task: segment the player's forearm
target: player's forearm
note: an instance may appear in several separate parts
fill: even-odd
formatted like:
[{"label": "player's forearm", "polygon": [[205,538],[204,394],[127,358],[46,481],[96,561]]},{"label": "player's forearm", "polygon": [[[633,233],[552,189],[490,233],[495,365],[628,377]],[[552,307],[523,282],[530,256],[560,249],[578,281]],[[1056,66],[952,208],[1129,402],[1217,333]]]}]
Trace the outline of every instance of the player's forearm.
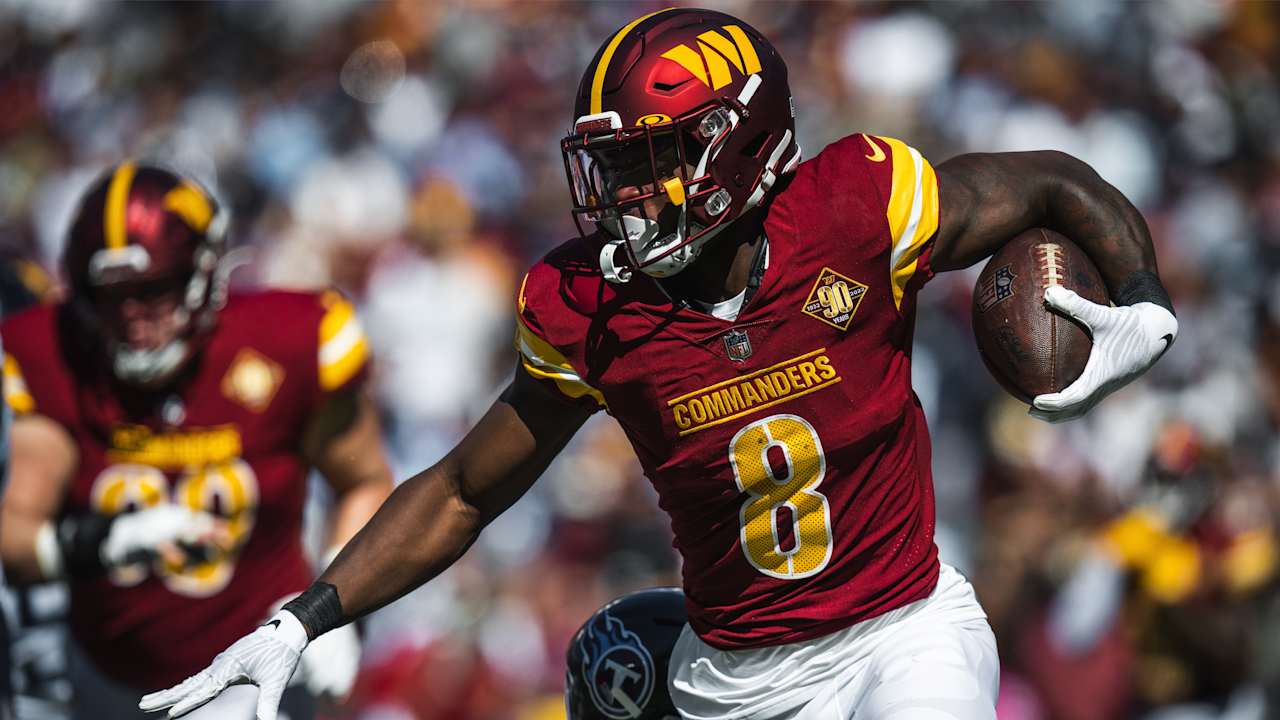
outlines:
[{"label": "player's forearm", "polygon": [[1037,227],[1048,227],[1076,241],[1095,262],[1113,297],[1142,270],[1154,277],[1156,261],[1149,230],[1139,211],[1114,187],[1105,181],[1089,165],[1065,153],[1049,151],[1013,153],[969,154],[950,159],[938,166],[941,219],[932,264],[937,271],[966,267],[986,257],[1025,230]]},{"label": "player's forearm", "polygon": [[368,397],[353,389],[331,397],[309,423],[303,442],[304,453],[325,478],[335,496],[329,519],[329,542],[324,559],[325,563],[363,527],[386,499],[392,488],[392,475],[382,447],[381,430],[376,408]]},{"label": "player's forearm", "polygon": [[1080,245],[1095,263],[1113,297],[1121,290],[1137,271],[1157,272],[1156,258],[1148,226],[1140,213],[1119,190],[1104,180],[1088,164],[1063,153],[1047,153],[1046,162],[1055,169],[1048,182],[1044,226],[1062,233]]},{"label": "player's forearm", "polygon": [[396,489],[362,529],[356,533],[317,582],[331,584],[338,593],[344,621],[352,620],[387,604],[442,572],[458,559],[475,540],[485,522],[478,509],[463,500],[459,489],[463,478],[455,461],[447,459],[408,480]]},{"label": "player's forearm", "polygon": [[329,544],[330,552],[335,553],[348,543],[369,521],[387,499],[393,489],[389,471],[380,473],[356,485],[336,494],[329,519],[330,523]]},{"label": "player's forearm", "polygon": [[52,527],[79,459],[79,451],[67,430],[56,422],[42,415],[31,414],[18,417],[10,428],[10,453],[7,478],[0,509],[0,558],[5,566],[6,576],[13,582],[26,584],[39,582],[57,576],[58,550]]},{"label": "player's forearm", "polygon": [[5,512],[0,514],[0,559],[3,563],[6,578],[11,584],[22,586],[38,583],[47,579],[41,569],[36,547],[41,527],[48,523],[45,519],[29,517],[13,513]]},{"label": "player's forearm", "polygon": [[312,637],[385,605],[448,568],[474,542],[482,528],[517,501],[526,492],[587,418],[585,411],[549,398],[545,389],[521,373],[457,447],[438,464],[402,483],[311,588],[284,607],[300,617]]}]

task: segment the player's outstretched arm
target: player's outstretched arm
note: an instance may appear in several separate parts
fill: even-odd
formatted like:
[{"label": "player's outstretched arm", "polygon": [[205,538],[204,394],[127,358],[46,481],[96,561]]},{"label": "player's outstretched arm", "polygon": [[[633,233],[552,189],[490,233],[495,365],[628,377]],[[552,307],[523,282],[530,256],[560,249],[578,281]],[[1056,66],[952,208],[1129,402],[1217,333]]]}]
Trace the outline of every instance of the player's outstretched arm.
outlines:
[{"label": "player's outstretched arm", "polygon": [[1032,414],[1055,423],[1083,415],[1101,399],[1147,370],[1176,339],[1177,325],[1171,301],[1158,277],[1155,255],[1147,225],[1138,210],[1119,192],[1085,163],[1062,152],[1042,151],[1018,153],[968,154],[944,162],[936,167],[939,189],[940,218],[931,258],[932,269],[942,271],[966,267],[988,256],[1026,229],[1046,226],[1076,241],[1097,265],[1116,307],[1095,304],[1062,287],[1047,288],[1044,301],[1053,309],[1070,316],[1090,328],[1094,347],[1081,377],[1061,392],[1038,396],[1033,401]]},{"label": "player's outstretched arm", "polygon": [[145,712],[169,708],[169,717],[178,717],[211,700],[229,684],[248,681],[260,686],[258,720],[275,720],[280,696],[309,640],[391,602],[446,569],[468,549],[484,527],[523,495],[588,417],[587,412],[564,401],[517,368],[515,379],[470,433],[440,463],[400,484],[370,522],[351,540],[315,584],[264,625],[216,657],[210,667],[176,687],[144,697],[139,705]]},{"label": "player's outstretched arm", "polygon": [[[339,551],[373,516],[392,490],[392,474],[384,452],[377,409],[361,387],[349,387],[330,395],[308,422],[302,445],[304,455],[326,480],[333,494],[332,508],[329,513],[329,536],[327,548],[321,557],[321,570],[331,562]],[[330,632],[309,645],[299,659],[300,677],[311,694],[323,700],[343,701],[354,685],[360,662],[360,641],[354,625],[348,625]]]},{"label": "player's outstretched arm", "polygon": [[[317,582],[333,586],[341,603],[343,621],[353,620],[394,600],[448,568],[472,543],[482,529],[524,494],[590,415],[559,397],[518,368],[512,382],[467,436],[440,463],[401,484],[369,523],[344,549]],[[308,628],[313,632],[323,632],[328,627]]]},{"label": "player's outstretched arm", "polygon": [[334,495],[333,506],[329,520],[329,544],[324,556],[325,564],[363,527],[386,499],[393,487],[392,474],[384,452],[377,410],[373,402],[362,390],[353,388],[337,394],[327,400],[308,424],[303,441],[303,454],[324,477]]}]

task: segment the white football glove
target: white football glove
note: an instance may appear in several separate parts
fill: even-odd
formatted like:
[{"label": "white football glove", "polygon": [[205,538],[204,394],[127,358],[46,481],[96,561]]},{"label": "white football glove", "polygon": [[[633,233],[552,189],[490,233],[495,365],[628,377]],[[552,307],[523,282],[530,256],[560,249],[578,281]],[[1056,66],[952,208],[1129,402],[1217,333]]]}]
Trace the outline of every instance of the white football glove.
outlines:
[{"label": "white football glove", "polygon": [[321,635],[311,642],[301,656],[299,675],[309,692],[316,697],[326,697],[336,702],[344,700],[352,688],[357,675],[361,653],[360,640],[354,624],[347,624]]},{"label": "white football glove", "polygon": [[226,540],[220,536],[226,533],[225,522],[212,514],[170,504],[165,504],[118,516],[111,525],[109,532],[99,549],[101,559],[105,567],[117,567],[134,563],[157,555],[181,565],[185,555],[180,546],[219,545]]},{"label": "white football glove", "polygon": [[1045,300],[1048,305],[1082,323],[1091,331],[1093,346],[1084,370],[1078,379],[1060,392],[1040,395],[1034,398],[1030,414],[1043,420],[1054,423],[1074,419],[1083,415],[1106,396],[1128,383],[1153,365],[1176,339],[1179,324],[1173,314],[1162,306],[1148,302],[1116,307],[1098,304],[1082,298],[1072,290],[1056,285],[1052,285],[1045,290]]},{"label": "white football glove", "polygon": [[298,618],[288,611],[281,611],[265,624],[239,640],[214,658],[209,667],[172,688],[146,695],[140,701],[139,708],[147,713],[169,708],[167,718],[178,718],[210,701],[229,685],[247,682],[259,686],[256,714],[258,720],[276,720],[281,697],[308,643],[306,631]]}]

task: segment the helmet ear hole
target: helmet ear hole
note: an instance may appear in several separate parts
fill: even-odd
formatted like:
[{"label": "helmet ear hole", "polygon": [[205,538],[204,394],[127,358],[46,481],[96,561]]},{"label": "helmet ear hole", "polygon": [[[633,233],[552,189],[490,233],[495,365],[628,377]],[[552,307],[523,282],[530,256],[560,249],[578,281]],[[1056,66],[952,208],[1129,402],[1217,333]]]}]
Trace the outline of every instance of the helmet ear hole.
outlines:
[{"label": "helmet ear hole", "polygon": [[759,159],[766,144],[773,134],[767,131],[762,131],[750,140],[741,150],[741,154],[748,157]]}]

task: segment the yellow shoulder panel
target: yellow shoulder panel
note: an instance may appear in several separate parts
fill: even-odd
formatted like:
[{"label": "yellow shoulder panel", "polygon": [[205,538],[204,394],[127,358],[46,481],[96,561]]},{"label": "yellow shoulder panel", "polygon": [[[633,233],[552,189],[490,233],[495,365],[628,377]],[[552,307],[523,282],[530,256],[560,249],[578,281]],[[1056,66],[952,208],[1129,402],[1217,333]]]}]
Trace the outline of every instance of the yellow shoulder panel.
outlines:
[{"label": "yellow shoulder panel", "polygon": [[895,306],[900,308],[904,290],[917,269],[918,258],[934,235],[938,226],[939,211],[937,182],[934,170],[918,151],[897,139],[875,136],[889,146],[892,159],[892,185],[886,214],[893,241],[891,256],[891,282]]},{"label": "yellow shoulder panel", "polygon": [[[571,399],[589,396],[601,407],[608,407],[600,391],[589,385],[573,367],[566,357],[553,346],[531,330],[521,316],[517,314],[517,330],[515,343],[523,368],[536,379],[552,381],[561,393]],[[523,291],[521,295],[523,305]]]},{"label": "yellow shoulder panel", "polygon": [[322,390],[331,391],[342,386],[363,367],[369,356],[369,347],[367,339],[356,316],[354,308],[348,300],[338,298],[326,300],[327,310],[320,323],[319,330],[319,382]]},{"label": "yellow shoulder panel", "polygon": [[25,414],[34,411],[35,407],[34,399],[28,389],[20,368],[15,358],[8,353],[4,353],[3,366],[3,382],[5,401],[15,414]]}]

